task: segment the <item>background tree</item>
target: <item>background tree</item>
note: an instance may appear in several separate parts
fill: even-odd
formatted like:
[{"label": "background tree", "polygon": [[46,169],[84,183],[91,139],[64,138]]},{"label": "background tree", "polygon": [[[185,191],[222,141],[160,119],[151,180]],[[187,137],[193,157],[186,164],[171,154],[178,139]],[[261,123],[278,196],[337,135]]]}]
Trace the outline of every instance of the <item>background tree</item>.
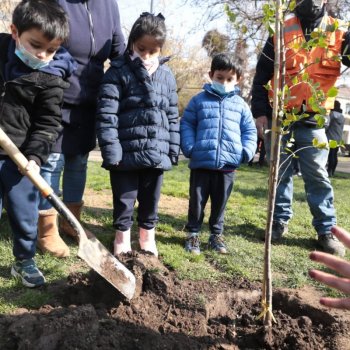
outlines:
[{"label": "background tree", "polygon": [[11,22],[12,14],[14,8],[20,0],[1,0],[0,3],[0,32],[9,32],[9,26]]},{"label": "background tree", "polygon": [[230,41],[228,36],[221,33],[217,30],[215,29],[207,32],[204,37],[202,41],[202,46],[207,52],[209,57],[213,58],[212,57],[219,53],[225,52],[229,50],[229,45],[228,47],[229,41]]}]

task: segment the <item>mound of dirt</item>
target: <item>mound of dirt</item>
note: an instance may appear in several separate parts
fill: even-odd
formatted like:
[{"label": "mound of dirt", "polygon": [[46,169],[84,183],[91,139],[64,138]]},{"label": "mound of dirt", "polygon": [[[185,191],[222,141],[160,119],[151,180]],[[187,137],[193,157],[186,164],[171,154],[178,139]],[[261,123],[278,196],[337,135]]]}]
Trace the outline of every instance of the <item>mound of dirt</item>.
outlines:
[{"label": "mound of dirt", "polygon": [[38,350],[63,349],[154,349],[310,349],[350,349],[346,338],[349,333],[349,313],[326,310],[318,305],[315,291],[306,289],[301,291],[275,290],[273,303],[276,322],[272,328],[271,337],[267,337],[261,321],[256,319],[261,310],[260,303],[261,292],[259,287],[244,280],[223,281],[213,284],[206,281],[198,282],[179,280],[174,272],[167,269],[160,261],[150,255],[139,254],[122,259],[128,268],[134,272],[137,279],[137,287],[136,296],[129,302],[103,279],[93,272],[86,274],[71,274],[68,280],[47,286],[54,296],[52,301],[38,310],[19,309],[13,314],[0,316],[0,346],[1,350],[14,349],[34,349]]}]

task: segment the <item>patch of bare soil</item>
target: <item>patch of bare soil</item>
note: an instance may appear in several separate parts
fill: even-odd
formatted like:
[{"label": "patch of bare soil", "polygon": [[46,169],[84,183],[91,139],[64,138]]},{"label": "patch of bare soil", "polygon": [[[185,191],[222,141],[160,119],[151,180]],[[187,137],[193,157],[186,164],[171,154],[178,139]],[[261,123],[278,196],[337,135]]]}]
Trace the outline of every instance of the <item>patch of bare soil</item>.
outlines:
[{"label": "patch of bare soil", "polygon": [[[260,298],[261,293],[260,286],[241,279],[228,280],[213,284],[206,281],[196,282],[178,279],[175,272],[168,269],[156,258],[141,253],[121,258],[123,262],[135,275],[137,279],[136,296],[129,302],[117,290],[93,271],[87,274],[72,272],[67,280],[50,284],[46,287],[53,297],[51,301],[37,310],[17,309],[12,315],[0,315],[0,350],[25,349],[31,350],[116,349],[130,350],[221,349],[305,349],[309,350],[330,349],[341,350],[350,349],[348,338],[350,326],[350,312],[328,310],[320,306],[318,292],[311,288],[305,288],[301,290],[274,290],[273,309],[276,321],[270,333],[265,332],[262,322],[256,318],[261,313]],[[103,210],[112,208],[112,197],[110,191],[86,191],[86,205],[95,209]],[[162,196],[159,205],[161,212],[171,215],[187,214],[187,200],[179,199],[175,204],[173,197]]]},{"label": "patch of bare soil", "polygon": [[34,349],[38,350],[63,349],[192,349],[334,349],[341,350],[350,348],[346,338],[349,332],[349,313],[337,311],[328,311],[318,305],[316,291],[307,289],[297,291],[283,290],[275,290],[273,303],[276,322],[273,327],[270,338],[266,337],[262,322],[255,319],[260,313],[260,287],[243,280],[224,281],[214,284],[205,281],[199,282],[179,280],[174,272],[169,270],[157,259],[149,255],[136,254],[121,258],[127,267],[132,270],[137,278],[137,287],[136,296],[129,302],[115,289],[93,271],[87,274],[71,274],[68,280],[47,286],[53,297],[52,301],[38,310],[19,309],[13,315],[0,315],[0,346],[1,350],[16,349]]}]

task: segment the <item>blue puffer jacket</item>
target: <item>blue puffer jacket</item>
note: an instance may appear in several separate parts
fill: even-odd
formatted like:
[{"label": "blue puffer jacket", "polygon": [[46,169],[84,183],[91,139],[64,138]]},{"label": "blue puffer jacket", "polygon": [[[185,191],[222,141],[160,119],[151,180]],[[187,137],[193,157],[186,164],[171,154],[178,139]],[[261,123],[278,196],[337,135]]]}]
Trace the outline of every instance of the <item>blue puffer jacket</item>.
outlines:
[{"label": "blue puffer jacket", "polygon": [[184,155],[190,159],[189,168],[194,169],[200,168],[207,169],[234,170],[243,162],[247,162],[251,160],[255,154],[257,138],[257,133],[255,124],[252,115],[248,106],[238,94],[238,90],[232,92],[225,96],[221,96],[213,91],[210,84],[205,84],[202,92],[192,98],[184,112],[180,125],[181,143],[181,148]]},{"label": "blue puffer jacket", "polygon": [[114,60],[105,75],[100,88],[97,111],[96,131],[103,158],[102,166],[110,170],[129,170],[149,168],[156,168],[167,170],[171,168],[171,158],[178,156],[180,139],[179,130],[176,85],[175,79],[169,68],[162,63],[150,78],[139,57],[132,62],[127,52],[124,55]]}]

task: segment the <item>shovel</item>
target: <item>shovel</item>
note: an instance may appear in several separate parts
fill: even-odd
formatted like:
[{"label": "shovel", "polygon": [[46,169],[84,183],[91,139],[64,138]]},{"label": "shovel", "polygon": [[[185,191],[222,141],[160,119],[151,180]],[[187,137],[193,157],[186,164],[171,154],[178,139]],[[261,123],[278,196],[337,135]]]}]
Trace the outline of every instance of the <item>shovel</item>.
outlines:
[{"label": "shovel", "polygon": [[57,211],[70,225],[75,231],[79,238],[79,243],[78,256],[85,261],[88,265],[105,279],[113,286],[120,291],[123,295],[129,299],[133,298],[136,283],[135,276],[120,262],[98,241],[96,237],[88,238],[83,228],[75,217],[65,205],[57,196],[52,189],[42,177],[39,173],[25,170],[28,162],[26,158],[0,127],[0,146],[17,165],[20,170],[29,178],[34,185],[41,193],[44,198],[46,198]]}]

